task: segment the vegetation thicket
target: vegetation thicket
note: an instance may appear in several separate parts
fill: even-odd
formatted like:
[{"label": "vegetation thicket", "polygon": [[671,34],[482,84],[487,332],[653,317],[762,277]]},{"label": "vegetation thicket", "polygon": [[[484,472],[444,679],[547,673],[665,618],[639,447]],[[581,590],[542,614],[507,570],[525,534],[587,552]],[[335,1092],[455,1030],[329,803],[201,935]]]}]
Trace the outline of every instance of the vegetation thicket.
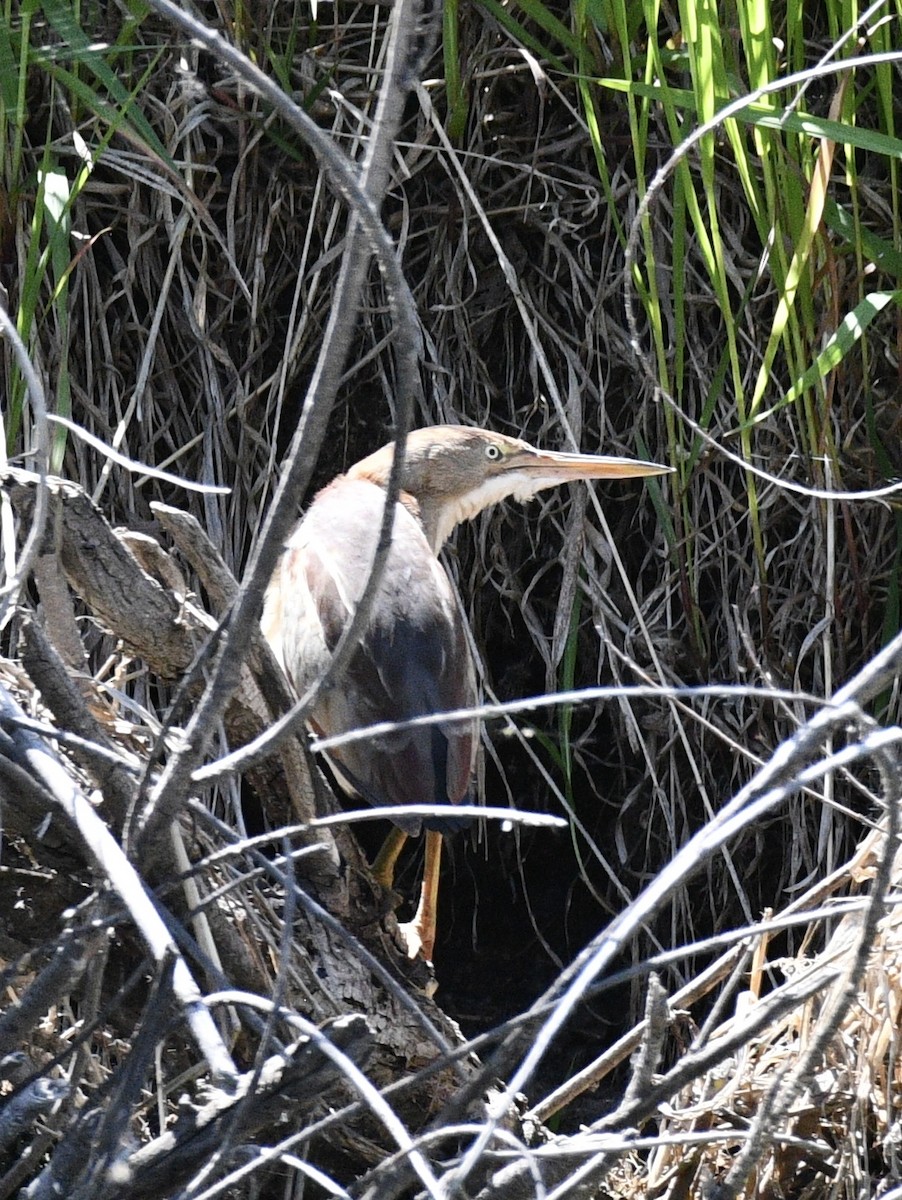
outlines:
[{"label": "vegetation thicket", "polygon": [[[841,1197],[900,1196],[897,1023],[901,1000],[896,918],[900,616],[900,83],[902,5],[694,0],[493,0],[375,3],[170,4],[168,0],[5,0],[0,18],[0,260],[3,404],[0,941],[0,1196],[323,1195],[511,1195]],[[283,463],[292,461],[281,517],[409,421],[484,425],[549,447],[625,454],[672,464],[674,475],[498,509],[461,530],[446,559],[470,621],[489,705],[479,787],[489,805],[567,817],[566,830],[493,822],[453,847],[435,975],[403,966],[354,837],[341,823],[312,829],[309,818],[336,805],[294,739],[251,763],[220,760],[264,731],[292,699],[251,631]],[[353,826],[367,854],[379,844],[373,822]],[[466,1057],[456,1021],[485,1065]],[[503,1087],[528,1099],[506,1108]]]}]

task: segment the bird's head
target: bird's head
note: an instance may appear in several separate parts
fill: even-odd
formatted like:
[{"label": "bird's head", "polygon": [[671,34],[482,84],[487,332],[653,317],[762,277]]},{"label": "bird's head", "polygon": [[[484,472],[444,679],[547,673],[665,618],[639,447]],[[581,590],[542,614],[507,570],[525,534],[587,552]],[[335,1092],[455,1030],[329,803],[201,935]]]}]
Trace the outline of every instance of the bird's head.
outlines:
[{"label": "bird's head", "polygon": [[[540,450],[519,439],[488,431],[460,426],[436,426],[412,432],[407,439],[401,488],[416,504],[428,539],[436,552],[459,522],[472,518],[488,506],[507,498],[526,501],[542,490],[579,479],[643,477],[668,473],[672,468],[632,459]],[[393,442],[351,467],[347,477],[367,480],[386,487],[394,455]]]}]

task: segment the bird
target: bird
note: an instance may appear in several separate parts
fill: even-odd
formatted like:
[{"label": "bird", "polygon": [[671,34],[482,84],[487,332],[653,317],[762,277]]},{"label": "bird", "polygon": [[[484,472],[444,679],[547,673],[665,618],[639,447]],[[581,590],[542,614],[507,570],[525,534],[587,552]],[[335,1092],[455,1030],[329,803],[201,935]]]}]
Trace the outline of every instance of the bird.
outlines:
[{"label": "bird", "polygon": [[[629,458],[541,450],[516,437],[474,427],[439,424],[407,435],[387,561],[361,637],[338,684],[318,697],[307,723],[312,734],[323,739],[382,722],[402,723],[421,716],[476,708],[479,697],[469,638],[439,551],[456,526],[506,498],[525,501],[545,489],[576,480],[646,477],[668,473],[672,468]],[[261,622],[263,631],[298,696],[321,677],[367,583],[377,547],[395,449],[393,441],[358,462],[318,492],[289,539],[267,589]],[[475,719],[401,728],[377,738],[349,742],[328,752],[330,768],[344,791],[374,806],[451,805],[470,803],[480,723]],[[370,869],[379,884],[391,892],[396,864],[408,837],[426,833],[423,878],[415,917],[400,927],[409,958],[433,959],[443,837],[466,823],[451,812],[444,816],[400,815]]]}]

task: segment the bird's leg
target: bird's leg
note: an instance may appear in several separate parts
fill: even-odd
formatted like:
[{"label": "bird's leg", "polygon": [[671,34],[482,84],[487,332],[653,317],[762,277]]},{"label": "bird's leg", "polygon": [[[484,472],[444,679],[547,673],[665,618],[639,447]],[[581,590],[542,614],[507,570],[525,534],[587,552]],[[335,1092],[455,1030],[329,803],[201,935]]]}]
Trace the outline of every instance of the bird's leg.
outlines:
[{"label": "bird's leg", "polygon": [[403,830],[395,827],[387,837],[371,866],[371,871],[377,882],[385,889],[390,891],[393,886],[396,863],[409,835]]},{"label": "bird's leg", "polygon": [[407,943],[407,954],[410,959],[421,957],[431,962],[434,950],[437,908],[442,848],[442,834],[434,831],[426,831],[424,872],[420,900],[414,919],[410,922],[398,925]]}]

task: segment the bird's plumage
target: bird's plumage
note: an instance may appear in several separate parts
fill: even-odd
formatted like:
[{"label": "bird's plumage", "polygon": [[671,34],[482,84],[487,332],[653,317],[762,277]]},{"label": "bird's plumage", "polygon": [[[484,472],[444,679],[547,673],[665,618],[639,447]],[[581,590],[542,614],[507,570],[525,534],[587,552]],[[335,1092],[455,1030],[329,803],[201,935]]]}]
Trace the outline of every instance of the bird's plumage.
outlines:
[{"label": "bird's plumage", "polygon": [[[308,723],[319,733],[330,737],[381,722],[402,722],[419,716],[474,707],[477,701],[474,669],[465,631],[449,579],[436,556],[455,525],[508,496],[524,501],[544,489],[572,480],[657,475],[669,470],[656,464],[616,458],[541,451],[520,440],[477,429],[441,426],[413,432],[407,439],[388,559],[363,633],[340,682],[318,698]],[[262,625],[295,688],[301,695],[321,677],[368,581],[377,546],[395,447],[391,443],[362,460],[318,494],[290,540],[268,590]],[[374,805],[457,804],[468,798],[478,736],[478,724],[473,720],[411,728],[334,748],[330,758],[343,784]],[[427,828],[426,868],[417,915],[404,929],[410,954],[432,955],[442,833],[455,828],[454,818],[393,817],[400,829],[411,834]],[[374,865],[374,874],[389,887],[404,835],[395,831]]]},{"label": "bird's plumage", "polygon": [[[429,547],[418,519],[401,503],[395,509],[391,547],[368,624],[341,682],[317,701],[310,724],[327,736],[385,721],[404,721],[418,716],[474,706],[478,695],[465,631],[448,577]],[[343,478],[321,491],[292,537],[268,593],[263,626],[299,695],[304,693],[323,672],[365,586],[376,551],[385,500],[385,491],[370,480]],[[467,800],[477,740],[475,721],[407,729],[370,741],[353,742],[333,752],[333,765],[346,784],[372,805],[453,804]],[[427,817],[425,827],[449,832],[460,822]],[[420,817],[394,818],[397,824],[411,834],[420,832]],[[294,616],[289,622],[276,610],[289,598]]]}]

